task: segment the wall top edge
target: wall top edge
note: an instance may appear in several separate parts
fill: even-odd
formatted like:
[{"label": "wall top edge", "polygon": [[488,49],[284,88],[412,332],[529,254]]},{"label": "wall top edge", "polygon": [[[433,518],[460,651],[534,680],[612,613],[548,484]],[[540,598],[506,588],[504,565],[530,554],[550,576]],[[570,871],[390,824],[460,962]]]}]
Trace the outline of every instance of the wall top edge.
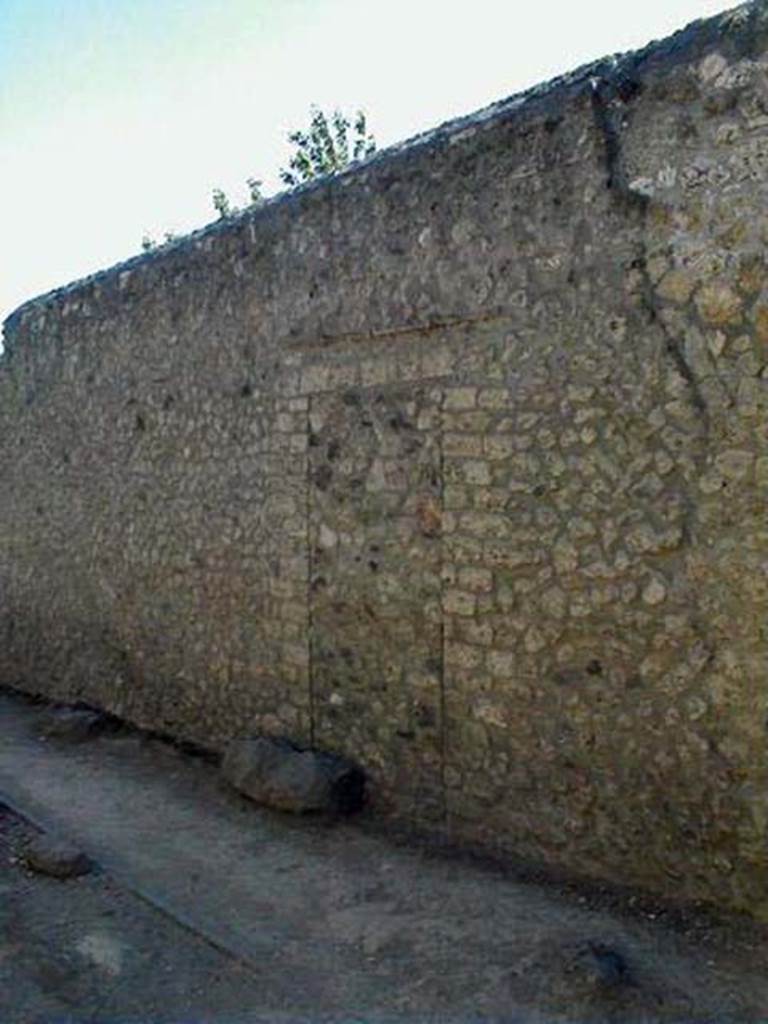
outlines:
[{"label": "wall top edge", "polygon": [[603,57],[467,115],[450,120],[414,137],[381,150],[338,174],[279,193],[263,203],[224,220],[215,221],[155,251],[140,254],[26,301],[3,321],[6,353],[14,333],[27,321],[71,298],[78,292],[140,268],[166,260],[171,256],[206,248],[218,237],[229,235],[249,223],[255,224],[279,208],[288,208],[310,194],[349,184],[375,166],[392,165],[423,150],[444,147],[469,132],[509,120],[562,112],[563,105],[582,95],[597,82],[619,93],[622,88],[652,73],[661,74],[682,64],[693,62],[715,49],[730,58],[755,57],[768,48],[768,0],[751,0],[711,18],[695,21],[663,40],[651,42],[642,49]]}]

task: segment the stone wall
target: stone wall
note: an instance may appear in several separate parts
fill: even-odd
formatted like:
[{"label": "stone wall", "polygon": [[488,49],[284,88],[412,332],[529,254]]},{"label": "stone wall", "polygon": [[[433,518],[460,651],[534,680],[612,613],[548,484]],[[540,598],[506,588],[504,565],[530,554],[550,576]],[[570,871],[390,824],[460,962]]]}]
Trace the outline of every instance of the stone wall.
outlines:
[{"label": "stone wall", "polygon": [[768,10],[759,3],[694,27],[637,55],[598,64],[380,155],[357,169],[26,305],[8,321],[0,379],[0,671],[7,682],[57,698],[87,700],[137,723],[218,747],[232,736],[259,731],[283,734],[352,756],[368,770],[377,811],[445,835],[597,876],[768,915],[766,724],[768,556],[768,267]]}]

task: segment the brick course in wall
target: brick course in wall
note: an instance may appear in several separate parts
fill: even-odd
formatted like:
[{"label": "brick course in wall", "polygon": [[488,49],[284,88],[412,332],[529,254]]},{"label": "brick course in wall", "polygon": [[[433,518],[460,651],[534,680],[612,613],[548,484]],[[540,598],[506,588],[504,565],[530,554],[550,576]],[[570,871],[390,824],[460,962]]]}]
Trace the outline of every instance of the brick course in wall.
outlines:
[{"label": "brick course in wall", "polygon": [[768,478],[768,12],[760,2],[693,27],[636,55],[600,63],[381,155],[358,168],[22,307],[6,324],[6,352],[0,366],[0,667],[4,681],[57,698],[88,700],[136,723],[218,747],[237,734],[271,732],[353,756],[368,770],[376,811],[453,838],[601,877],[767,916]]}]

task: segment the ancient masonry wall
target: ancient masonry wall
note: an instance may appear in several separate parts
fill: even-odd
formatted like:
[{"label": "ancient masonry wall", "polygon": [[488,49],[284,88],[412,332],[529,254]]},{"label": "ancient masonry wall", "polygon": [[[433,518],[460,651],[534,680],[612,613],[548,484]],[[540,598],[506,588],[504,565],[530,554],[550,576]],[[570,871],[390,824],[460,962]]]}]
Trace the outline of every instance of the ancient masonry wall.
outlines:
[{"label": "ancient masonry wall", "polygon": [[419,139],[345,174],[22,307],[6,324],[6,352],[0,365],[0,678],[28,690],[100,705],[136,723],[220,748],[230,737],[263,730],[353,756],[369,771],[374,808],[422,828],[592,875],[767,914],[768,773],[766,769],[768,496],[768,13],[762,3],[692,28],[635,56],[599,64]]}]

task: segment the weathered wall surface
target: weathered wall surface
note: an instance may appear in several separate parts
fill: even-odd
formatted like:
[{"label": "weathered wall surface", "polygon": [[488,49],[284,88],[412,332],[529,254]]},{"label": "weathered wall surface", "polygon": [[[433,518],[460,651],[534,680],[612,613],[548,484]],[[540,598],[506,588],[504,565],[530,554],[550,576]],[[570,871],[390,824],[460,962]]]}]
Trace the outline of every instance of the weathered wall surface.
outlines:
[{"label": "weathered wall surface", "polygon": [[768,14],[758,3],[618,63],[607,62],[428,136],[343,176],[26,306],[6,324],[7,350],[0,373],[0,669],[4,680],[57,697],[88,699],[138,723],[215,745],[253,731],[278,732],[353,756],[368,769],[378,809],[430,828],[592,874],[767,914],[766,625],[768,566],[768,379]]}]

